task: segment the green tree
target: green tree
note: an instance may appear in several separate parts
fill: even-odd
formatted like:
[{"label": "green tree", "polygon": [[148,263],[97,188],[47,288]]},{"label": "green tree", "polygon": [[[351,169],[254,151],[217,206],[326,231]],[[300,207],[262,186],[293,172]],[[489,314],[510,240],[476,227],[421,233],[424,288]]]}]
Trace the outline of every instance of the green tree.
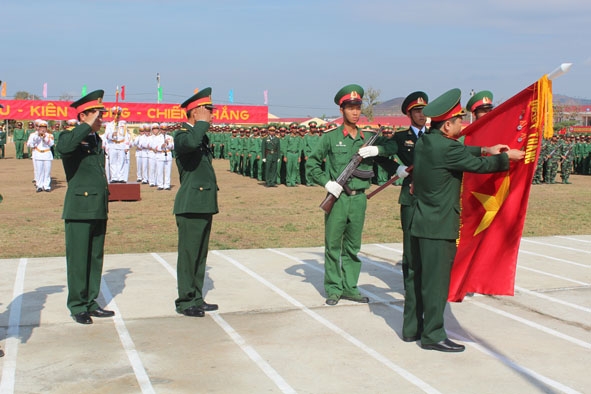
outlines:
[{"label": "green tree", "polygon": [[40,99],[39,96],[35,95],[25,91],[19,91],[15,93],[14,98],[14,99],[21,100],[38,100]]},{"label": "green tree", "polygon": [[374,107],[380,103],[378,99],[382,91],[369,87],[365,92],[363,99],[363,103],[361,113],[366,116],[369,121],[372,121],[374,117]]}]

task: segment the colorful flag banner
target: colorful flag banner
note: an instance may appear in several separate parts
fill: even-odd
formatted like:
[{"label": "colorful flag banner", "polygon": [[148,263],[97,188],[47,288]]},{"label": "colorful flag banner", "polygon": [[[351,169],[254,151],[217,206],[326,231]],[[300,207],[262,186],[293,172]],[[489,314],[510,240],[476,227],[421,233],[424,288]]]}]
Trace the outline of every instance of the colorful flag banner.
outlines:
[{"label": "colorful flag banner", "polygon": [[47,83],[44,83],[43,86],[43,98],[47,98]]},{"label": "colorful flag banner", "polygon": [[6,82],[3,82],[3,84],[0,80],[1,89],[1,93],[0,94],[2,97],[6,97]]},{"label": "colorful flag banner", "polygon": [[196,87],[193,92],[193,94],[197,94],[199,91],[198,87],[197,89]]},{"label": "colorful flag banner", "polygon": [[162,87],[159,86],[158,89],[158,102],[161,102],[163,99],[163,94]]},{"label": "colorful flag banner", "polygon": [[81,92],[81,97],[82,97],[86,95],[87,95],[87,85],[83,85]]},{"label": "colorful flag banner", "polygon": [[268,105],[268,90],[264,90],[264,105]]},{"label": "colorful flag banner", "polygon": [[116,103],[118,103],[119,99],[119,86],[117,86],[116,89],[116,93],[115,95],[116,99]]},{"label": "colorful flag banner", "polygon": [[124,102],[125,98],[125,85],[122,85],[121,88],[121,100],[123,100]]},{"label": "colorful flag banner", "polygon": [[545,75],[539,81],[528,87],[470,125],[463,132],[466,146],[491,146],[504,143],[513,149],[520,149],[526,152],[524,161],[511,162],[509,171],[489,174],[464,173],[461,194],[460,232],[457,251],[451,273],[448,301],[460,302],[467,293],[476,293],[494,295],[513,295],[517,259],[532,180],[535,171],[543,137],[552,133],[551,116],[547,122],[546,117],[552,106],[552,84]]},{"label": "colorful flag banner", "polygon": [[229,103],[234,103],[234,93],[232,88],[229,92],[229,99],[228,97]]}]

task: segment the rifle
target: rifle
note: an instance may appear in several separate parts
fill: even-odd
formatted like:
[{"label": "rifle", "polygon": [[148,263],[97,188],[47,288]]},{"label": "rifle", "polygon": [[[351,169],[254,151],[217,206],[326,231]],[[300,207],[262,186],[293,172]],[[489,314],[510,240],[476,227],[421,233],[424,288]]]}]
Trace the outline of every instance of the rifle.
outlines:
[{"label": "rifle", "polygon": [[[398,175],[395,175],[382,185],[378,187],[378,188],[367,195],[367,199],[369,199],[396,181],[400,178]],[[405,171],[410,174],[411,173],[413,169],[413,165],[407,167]]]},{"label": "rifle", "polygon": [[[347,195],[351,195],[352,191],[346,183],[354,176],[364,179],[367,179],[373,177],[373,171],[362,171],[357,168],[363,159],[358,153],[356,153],[336,180],[337,183],[342,186]],[[324,210],[327,214],[331,212],[333,206],[337,199],[338,198],[328,192],[325,198],[320,205],[320,208]],[[379,136],[379,131],[369,138],[365,144],[362,147],[373,145]]]}]

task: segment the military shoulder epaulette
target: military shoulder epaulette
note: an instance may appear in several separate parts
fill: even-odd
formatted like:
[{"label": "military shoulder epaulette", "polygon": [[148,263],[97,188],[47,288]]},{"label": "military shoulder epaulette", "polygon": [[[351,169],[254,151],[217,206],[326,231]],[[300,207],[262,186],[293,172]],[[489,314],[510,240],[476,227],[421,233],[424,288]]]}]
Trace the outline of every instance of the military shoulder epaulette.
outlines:
[{"label": "military shoulder epaulette", "polygon": [[188,132],[188,130],[184,128],[181,128],[177,130],[180,132],[182,131],[183,132]]},{"label": "military shoulder epaulette", "polygon": [[395,132],[395,133],[406,132],[409,130],[407,129],[397,129]]}]

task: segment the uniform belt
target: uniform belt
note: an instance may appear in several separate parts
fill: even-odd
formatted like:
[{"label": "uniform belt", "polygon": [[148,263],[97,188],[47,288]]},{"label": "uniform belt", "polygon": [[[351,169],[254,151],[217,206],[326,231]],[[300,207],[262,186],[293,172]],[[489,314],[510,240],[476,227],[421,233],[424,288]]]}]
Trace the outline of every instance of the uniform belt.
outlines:
[{"label": "uniform belt", "polygon": [[43,153],[50,151],[50,149],[45,149],[45,150],[37,148],[34,149],[37,151]]},{"label": "uniform belt", "polygon": [[266,152],[264,153],[269,154],[273,154],[276,152],[273,150],[266,150]]},{"label": "uniform belt", "polygon": [[352,196],[360,194],[364,194],[365,193],[365,189],[360,189],[358,190],[351,190],[351,191],[350,195]]},{"label": "uniform belt", "polygon": [[122,140],[124,141],[111,141],[112,143],[121,144],[119,143],[123,143],[126,141]]}]

